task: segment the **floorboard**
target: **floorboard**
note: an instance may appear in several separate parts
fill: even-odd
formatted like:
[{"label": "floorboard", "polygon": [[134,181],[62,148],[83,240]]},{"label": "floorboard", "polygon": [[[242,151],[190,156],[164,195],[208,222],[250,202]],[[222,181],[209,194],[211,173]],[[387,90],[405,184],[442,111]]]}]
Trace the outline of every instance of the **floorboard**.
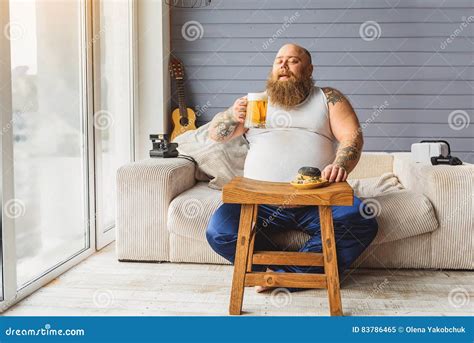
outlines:
[{"label": "floorboard", "polygon": [[[232,274],[232,265],[212,265],[185,263],[149,263],[117,262],[115,254],[115,245],[111,244],[54,280],[7,311],[2,315],[19,316],[87,316],[91,315],[126,316],[227,316]],[[466,271],[426,270],[383,270],[362,269],[354,271],[344,279],[341,290],[344,315],[379,316],[462,316],[474,314],[474,273]],[[252,287],[246,287],[244,296],[243,315],[304,316],[328,316],[327,294],[325,290],[309,290],[293,293],[283,290],[257,294]]]}]

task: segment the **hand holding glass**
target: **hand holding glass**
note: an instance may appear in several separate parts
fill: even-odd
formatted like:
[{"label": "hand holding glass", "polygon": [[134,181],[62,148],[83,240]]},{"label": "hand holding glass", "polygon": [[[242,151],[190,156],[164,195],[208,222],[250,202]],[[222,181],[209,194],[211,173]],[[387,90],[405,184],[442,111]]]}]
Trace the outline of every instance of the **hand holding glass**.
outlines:
[{"label": "hand holding glass", "polygon": [[247,111],[244,126],[246,128],[265,128],[266,117],[267,111],[267,107],[268,99],[266,93],[248,93],[247,98]]}]

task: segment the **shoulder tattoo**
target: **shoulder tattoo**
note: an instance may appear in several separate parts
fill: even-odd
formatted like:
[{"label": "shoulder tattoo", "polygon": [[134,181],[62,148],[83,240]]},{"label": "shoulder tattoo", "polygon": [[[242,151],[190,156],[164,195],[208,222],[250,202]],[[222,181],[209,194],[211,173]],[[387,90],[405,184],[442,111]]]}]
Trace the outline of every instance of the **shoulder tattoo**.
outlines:
[{"label": "shoulder tattoo", "polygon": [[342,93],[335,89],[330,87],[323,87],[322,89],[326,95],[328,103],[336,104],[338,102],[343,102],[345,99],[344,95]]}]

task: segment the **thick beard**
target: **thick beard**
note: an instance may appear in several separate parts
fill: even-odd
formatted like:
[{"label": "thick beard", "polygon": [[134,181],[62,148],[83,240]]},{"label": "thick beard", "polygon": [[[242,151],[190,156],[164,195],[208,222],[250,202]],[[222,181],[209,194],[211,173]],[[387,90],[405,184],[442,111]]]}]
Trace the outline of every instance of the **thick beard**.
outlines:
[{"label": "thick beard", "polygon": [[267,93],[270,98],[270,102],[286,110],[290,110],[305,100],[314,86],[314,82],[312,75],[296,78],[293,74],[285,81],[278,81],[278,75],[275,76],[271,73],[267,81],[266,87]]}]

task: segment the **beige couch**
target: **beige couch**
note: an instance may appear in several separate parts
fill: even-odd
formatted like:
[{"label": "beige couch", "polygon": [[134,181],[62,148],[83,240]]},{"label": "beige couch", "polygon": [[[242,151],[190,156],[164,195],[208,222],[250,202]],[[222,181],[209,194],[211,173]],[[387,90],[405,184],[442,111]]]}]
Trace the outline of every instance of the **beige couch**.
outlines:
[{"label": "beige couch", "polygon": [[[409,153],[363,153],[360,162],[348,178],[358,196],[374,204],[380,229],[375,240],[353,265],[369,268],[422,268],[473,269],[474,210],[473,205],[474,165],[452,166],[433,166],[414,163]],[[221,191],[209,188],[205,182],[196,182],[194,164],[184,159],[161,159],[155,158],[129,164],[120,168],[117,175],[117,258],[122,261],[163,261],[229,264],[213,251],[206,242],[205,231],[210,217],[221,203]],[[283,247],[296,251],[309,236],[299,231],[289,231],[279,236],[273,235],[273,240]]]}]

